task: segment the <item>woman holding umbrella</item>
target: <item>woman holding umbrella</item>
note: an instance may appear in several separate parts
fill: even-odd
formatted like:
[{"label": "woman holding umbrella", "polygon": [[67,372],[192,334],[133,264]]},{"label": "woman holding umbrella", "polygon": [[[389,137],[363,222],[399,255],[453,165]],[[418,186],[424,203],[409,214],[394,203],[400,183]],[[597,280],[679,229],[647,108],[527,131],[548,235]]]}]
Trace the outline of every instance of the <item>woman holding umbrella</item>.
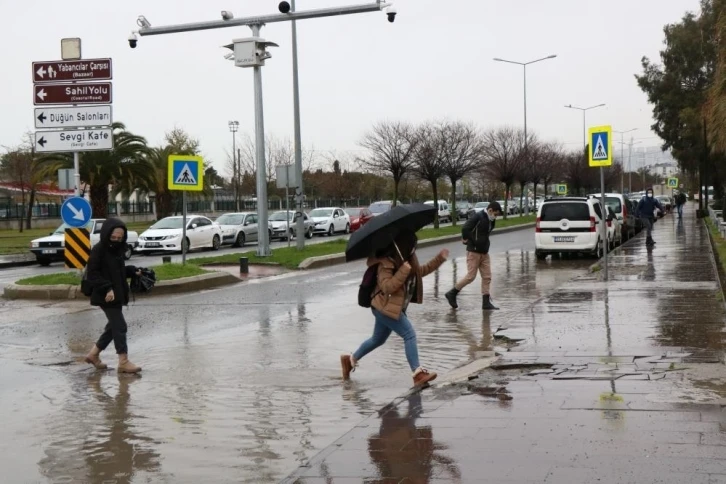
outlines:
[{"label": "woman holding umbrella", "polygon": [[[364,341],[354,353],[341,356],[343,379],[347,380],[361,358],[385,343],[393,331],[404,340],[406,358],[411,369],[415,386],[423,386],[437,377],[436,373],[429,371],[420,365],[415,331],[407,316],[408,305],[412,302],[421,304],[423,300],[423,291],[422,278],[434,271],[446,261],[450,252],[445,248],[433,259],[421,266],[415,254],[417,238],[413,229],[400,220],[393,220],[398,233],[388,246],[375,252],[367,261],[368,267],[377,266],[377,281],[372,294],[371,307],[375,320],[373,335],[368,340]],[[351,249],[366,236],[361,231],[370,226],[369,232],[373,233],[375,226],[370,222],[354,235],[361,234],[354,241],[352,237],[347,248]],[[378,230],[379,239],[394,232]],[[377,219],[377,225],[383,225]]]}]

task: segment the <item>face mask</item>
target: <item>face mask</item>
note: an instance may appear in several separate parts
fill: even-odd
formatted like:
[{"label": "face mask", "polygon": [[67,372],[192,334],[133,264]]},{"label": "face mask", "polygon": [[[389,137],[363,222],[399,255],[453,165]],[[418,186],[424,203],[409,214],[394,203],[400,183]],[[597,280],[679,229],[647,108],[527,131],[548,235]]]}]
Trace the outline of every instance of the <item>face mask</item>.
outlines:
[{"label": "face mask", "polygon": [[653,196],[653,194],[651,193],[647,193],[647,197],[650,198],[654,197]]},{"label": "face mask", "polygon": [[493,214],[489,212],[487,212],[488,217],[490,221],[492,221],[496,220],[496,215]]}]

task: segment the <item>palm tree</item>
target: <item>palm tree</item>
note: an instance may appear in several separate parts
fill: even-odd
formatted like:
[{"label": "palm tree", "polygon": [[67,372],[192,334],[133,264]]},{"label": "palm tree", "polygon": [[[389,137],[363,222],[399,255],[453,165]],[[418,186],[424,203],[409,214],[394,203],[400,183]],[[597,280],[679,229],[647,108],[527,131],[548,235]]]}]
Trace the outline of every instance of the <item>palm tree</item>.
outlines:
[{"label": "palm tree", "polygon": [[[91,204],[94,216],[99,218],[106,217],[109,198],[109,193],[127,195],[138,189],[145,193],[154,184],[155,170],[148,157],[149,149],[145,138],[127,131],[125,125],[117,122],[112,125],[114,141],[114,148],[109,151],[92,151],[80,153],[80,177],[88,186]],[[52,153],[42,158],[44,172],[51,174],[62,168],[73,168],[73,153]]]}]

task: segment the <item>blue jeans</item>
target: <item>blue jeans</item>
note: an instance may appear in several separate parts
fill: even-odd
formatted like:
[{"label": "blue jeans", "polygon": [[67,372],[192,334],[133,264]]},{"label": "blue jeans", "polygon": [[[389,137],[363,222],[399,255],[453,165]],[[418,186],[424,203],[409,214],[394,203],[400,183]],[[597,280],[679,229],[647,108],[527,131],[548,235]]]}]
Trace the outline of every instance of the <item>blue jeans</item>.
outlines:
[{"label": "blue jeans", "polygon": [[682,217],[683,211],[683,205],[679,204],[680,205],[677,205],[678,216],[681,217]]},{"label": "blue jeans", "polygon": [[648,238],[652,238],[653,224],[653,219],[652,219],[648,217],[643,217],[642,219],[643,225],[646,230],[646,234]]},{"label": "blue jeans", "polygon": [[376,309],[372,309],[372,312],[375,317],[375,323],[372,337],[362,343],[360,347],[352,355],[357,362],[370,352],[384,344],[393,331],[404,340],[405,352],[408,363],[413,372],[420,366],[417,345],[416,333],[411,323],[408,319],[406,315],[402,312],[397,321],[383,314]]}]

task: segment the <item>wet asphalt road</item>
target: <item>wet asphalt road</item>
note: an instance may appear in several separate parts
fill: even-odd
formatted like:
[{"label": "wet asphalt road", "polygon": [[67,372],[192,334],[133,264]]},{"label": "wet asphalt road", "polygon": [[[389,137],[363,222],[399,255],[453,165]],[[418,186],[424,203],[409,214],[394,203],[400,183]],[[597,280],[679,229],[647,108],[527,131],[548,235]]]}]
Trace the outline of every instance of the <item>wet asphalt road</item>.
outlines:
[{"label": "wet asphalt road", "polygon": [[[98,336],[104,323],[101,312],[75,300],[61,303],[0,302],[0,386],[1,424],[7,437],[0,444],[5,482],[170,482],[244,482],[257,483],[276,482],[365,417],[404,392],[412,385],[400,339],[393,335],[388,344],[366,357],[350,382],[341,382],[338,357],[370,336],[373,316],[354,302],[365,264],[358,262],[310,272],[296,272],[199,293],[140,299],[128,308],[130,359],[145,368],[141,377],[119,376],[113,371],[98,373],[73,360],[82,357]],[[451,260],[424,280],[424,305],[411,307],[409,315],[417,328],[422,364],[442,373],[473,357],[477,351],[491,347],[491,332],[556,287],[585,272],[591,261],[585,259],[536,263],[531,229],[493,236],[493,296],[503,310],[482,316],[478,280],[460,294],[460,311],[451,311],[442,295],[465,270],[465,247],[451,243]],[[441,248],[420,249],[419,258],[426,261]],[[104,358],[115,367],[114,355],[107,351]]]}]

